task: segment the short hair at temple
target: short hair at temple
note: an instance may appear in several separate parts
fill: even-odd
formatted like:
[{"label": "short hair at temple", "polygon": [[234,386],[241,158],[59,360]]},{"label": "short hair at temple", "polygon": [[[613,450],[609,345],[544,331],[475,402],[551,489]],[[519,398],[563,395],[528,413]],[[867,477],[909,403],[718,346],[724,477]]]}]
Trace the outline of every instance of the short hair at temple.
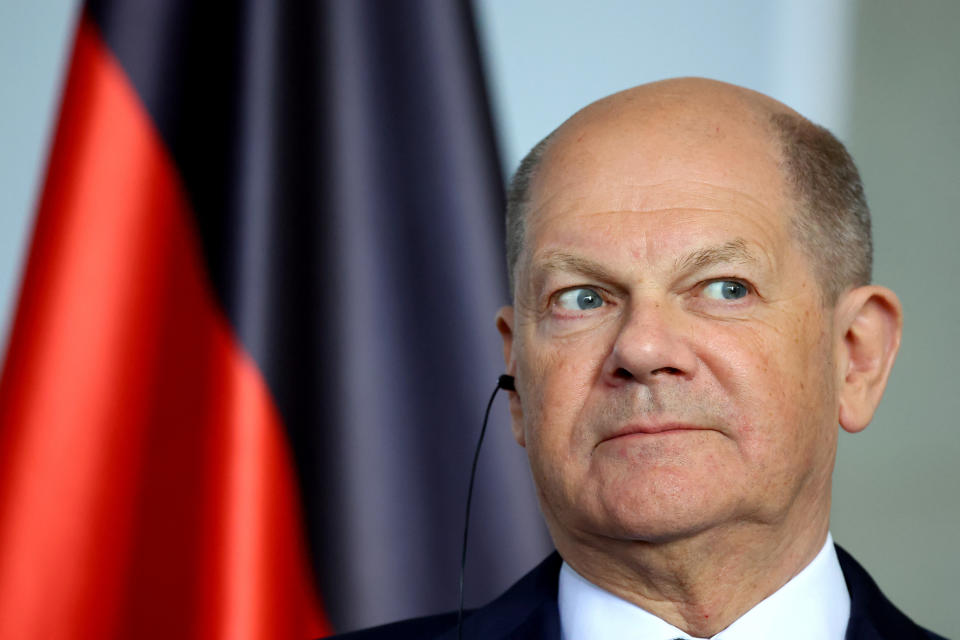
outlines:
[{"label": "short hair at temple", "polygon": [[[781,152],[781,169],[796,206],[792,220],[794,231],[801,246],[813,263],[825,304],[832,306],[842,292],[849,288],[869,284],[872,270],[872,245],[870,215],[859,173],[852,158],[842,143],[828,130],[798,115],[779,111],[769,116],[770,133],[778,141]],[[506,210],[506,253],[511,297],[516,289],[516,267],[523,249],[526,217],[531,195],[530,187],[552,138],[552,132],[542,140],[523,158],[509,185]]]}]

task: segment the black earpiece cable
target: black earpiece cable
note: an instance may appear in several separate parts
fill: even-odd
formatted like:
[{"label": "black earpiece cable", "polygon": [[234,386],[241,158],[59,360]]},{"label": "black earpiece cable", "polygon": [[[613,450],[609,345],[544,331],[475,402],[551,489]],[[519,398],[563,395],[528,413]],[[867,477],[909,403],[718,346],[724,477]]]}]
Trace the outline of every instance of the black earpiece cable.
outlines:
[{"label": "black earpiece cable", "polygon": [[497,393],[501,388],[510,391],[515,391],[513,376],[501,375],[486,407],[482,426],[473,458],[466,503],[466,508],[461,559],[459,577],[459,588],[457,626],[457,639],[462,640],[462,629],[464,602],[464,580],[470,515],[472,496],[479,456],[486,430],[489,416],[492,405]]}]

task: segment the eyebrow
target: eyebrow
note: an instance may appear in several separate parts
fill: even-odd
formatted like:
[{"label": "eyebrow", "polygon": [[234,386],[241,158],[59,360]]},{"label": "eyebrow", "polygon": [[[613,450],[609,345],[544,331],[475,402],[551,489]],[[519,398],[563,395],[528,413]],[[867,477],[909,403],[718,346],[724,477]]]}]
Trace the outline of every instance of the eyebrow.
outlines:
[{"label": "eyebrow", "polygon": [[597,280],[610,281],[614,279],[612,273],[599,263],[581,256],[560,251],[548,253],[537,266],[539,271],[546,273],[558,271],[576,273],[584,275]]},{"label": "eyebrow", "polygon": [[738,238],[721,245],[703,248],[678,259],[675,264],[675,270],[684,272],[689,271],[696,271],[717,264],[729,263],[742,264],[756,264],[760,261],[749,249],[745,240]]}]

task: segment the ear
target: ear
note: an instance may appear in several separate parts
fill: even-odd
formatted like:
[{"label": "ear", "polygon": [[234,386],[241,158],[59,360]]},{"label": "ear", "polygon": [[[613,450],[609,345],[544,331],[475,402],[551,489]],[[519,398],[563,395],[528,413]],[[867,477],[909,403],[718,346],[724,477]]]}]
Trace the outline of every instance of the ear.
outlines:
[{"label": "ear", "polygon": [[853,433],[863,430],[871,420],[882,396],[900,344],[903,316],[900,301],[890,289],[877,286],[864,286],[847,291],[837,303],[836,314],[838,343],[839,423],[847,431]]},{"label": "ear", "polygon": [[[504,306],[498,312],[496,318],[496,325],[502,339],[506,373],[516,378],[517,367],[515,358],[514,345],[515,312],[513,306]],[[525,447],[525,437],[523,431],[523,411],[520,396],[516,391],[508,391],[513,434],[518,444]],[[514,380],[518,390],[520,381]]]}]

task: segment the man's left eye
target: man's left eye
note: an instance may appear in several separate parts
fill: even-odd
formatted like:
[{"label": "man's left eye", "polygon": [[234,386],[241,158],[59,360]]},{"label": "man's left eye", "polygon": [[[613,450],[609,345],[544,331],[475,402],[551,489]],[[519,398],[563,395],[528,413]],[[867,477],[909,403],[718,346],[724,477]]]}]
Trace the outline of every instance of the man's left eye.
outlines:
[{"label": "man's left eye", "polygon": [[732,280],[721,280],[708,283],[703,290],[706,297],[719,300],[735,300],[745,297],[749,292],[749,288],[744,284],[738,281]]}]

